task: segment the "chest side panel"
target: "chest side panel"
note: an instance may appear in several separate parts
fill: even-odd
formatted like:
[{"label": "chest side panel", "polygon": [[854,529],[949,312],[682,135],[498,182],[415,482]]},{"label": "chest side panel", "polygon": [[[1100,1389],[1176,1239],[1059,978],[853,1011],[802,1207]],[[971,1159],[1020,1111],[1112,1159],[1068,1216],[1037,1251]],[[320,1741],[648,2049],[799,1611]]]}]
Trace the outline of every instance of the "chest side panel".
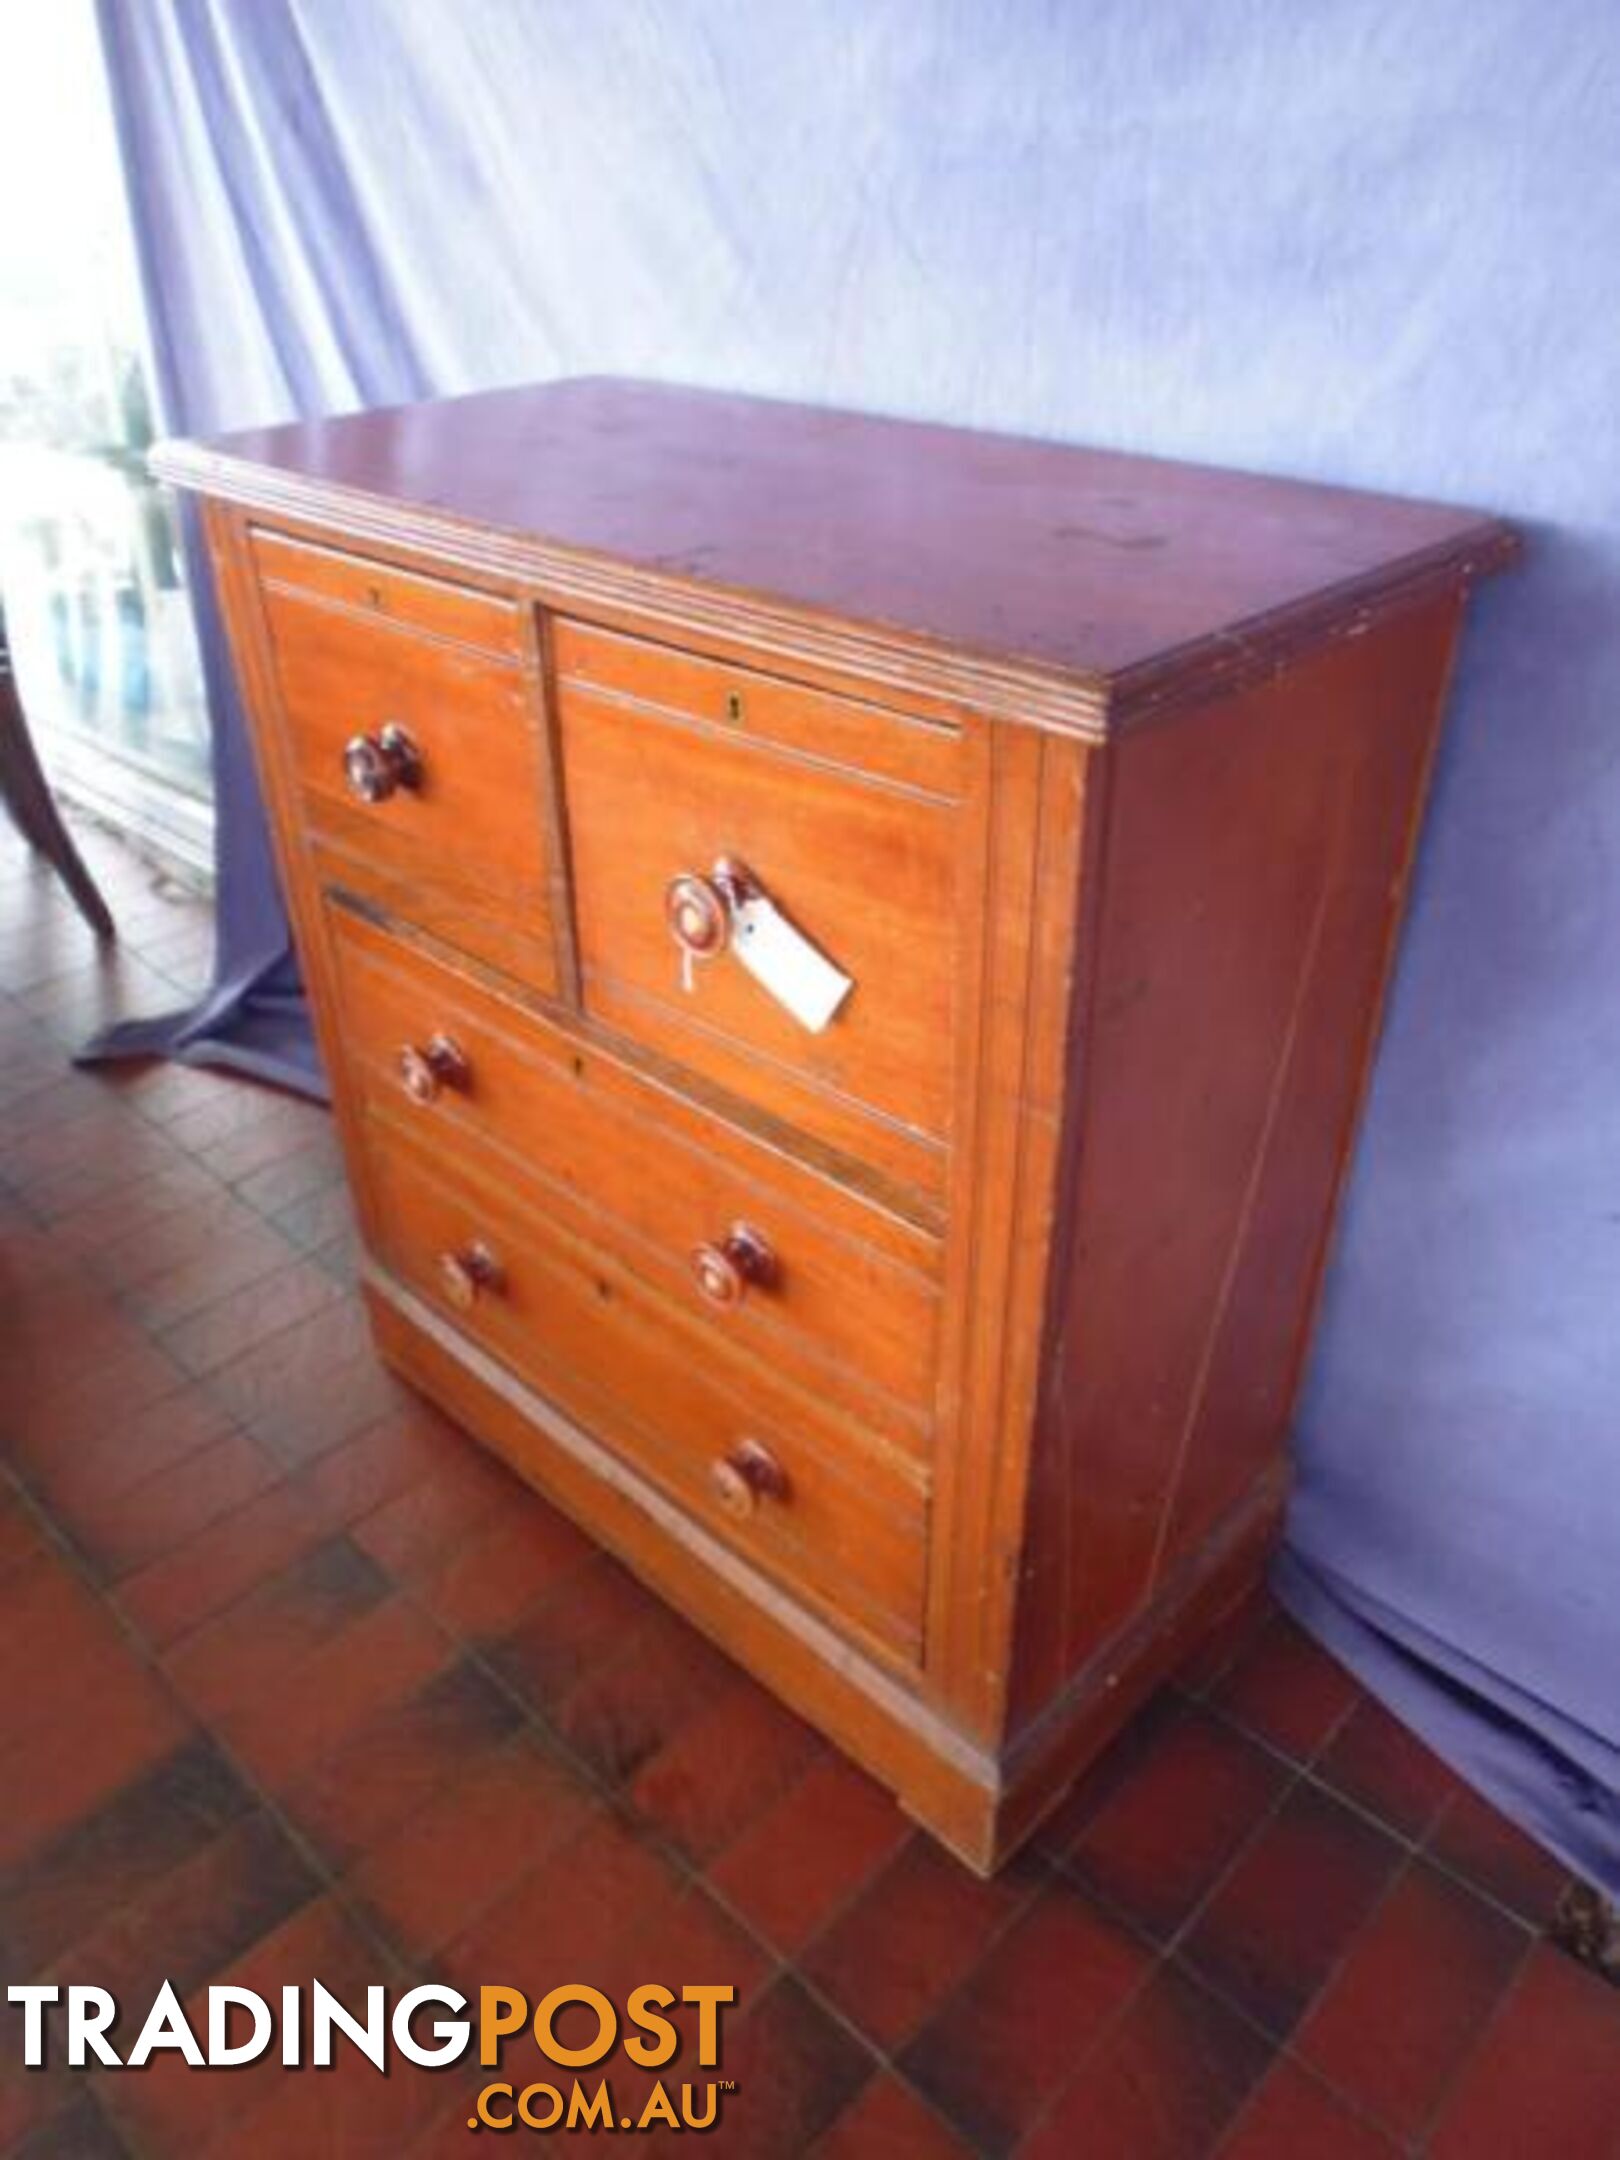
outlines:
[{"label": "chest side panel", "polygon": [[1033,1466],[1013,1703],[1015,1730],[1063,1694],[1104,1686],[1138,1635],[1170,1632],[1232,1548],[1274,1522],[1283,1496],[1285,1434],[1369,1062],[1423,798],[1460,603],[1452,595],[1307,659],[1268,683],[1131,734],[1111,749],[1100,889],[1092,893],[1088,983],[1074,1038],[1060,1237],[1054,1262]]}]

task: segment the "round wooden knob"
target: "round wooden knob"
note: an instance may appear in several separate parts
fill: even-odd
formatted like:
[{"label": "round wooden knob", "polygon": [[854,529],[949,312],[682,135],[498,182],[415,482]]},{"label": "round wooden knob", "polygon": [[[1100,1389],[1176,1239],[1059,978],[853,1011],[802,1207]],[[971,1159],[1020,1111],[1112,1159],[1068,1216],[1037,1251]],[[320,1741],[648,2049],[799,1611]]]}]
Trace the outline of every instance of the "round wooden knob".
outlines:
[{"label": "round wooden knob", "polygon": [[376,734],[360,733],[350,739],[343,752],[344,775],[351,793],[368,804],[378,804],[390,798],[399,788],[416,789],[421,783],[422,763],[419,751],[407,732],[395,723],[387,723]]},{"label": "round wooden knob", "polygon": [[753,1439],[743,1439],[710,1466],[710,1484],[716,1500],[725,1512],[737,1520],[746,1520],[755,1514],[763,1500],[786,1502],[791,1494],[787,1475],[768,1449]]},{"label": "round wooden knob", "polygon": [[502,1278],[500,1266],[491,1250],[481,1242],[475,1242],[439,1255],[438,1266],[441,1287],[451,1303],[463,1311],[471,1309],[482,1292],[500,1288]]},{"label": "round wooden knob", "polygon": [[685,953],[696,959],[709,959],[725,949],[730,933],[730,914],[725,899],[713,883],[695,873],[683,873],[670,880],[665,894],[665,918],[672,937]]},{"label": "round wooden knob", "polygon": [[413,1101],[423,1105],[432,1103],[445,1086],[464,1092],[470,1084],[471,1074],[468,1058],[453,1039],[443,1034],[435,1034],[425,1045],[406,1044],[399,1049],[397,1063],[402,1085]]},{"label": "round wooden knob", "polygon": [[736,1222],[720,1242],[699,1244],[689,1256],[693,1276],[702,1295],[716,1306],[731,1307],[740,1303],[750,1285],[767,1286],[778,1272],[774,1251],[763,1235],[746,1222]]}]

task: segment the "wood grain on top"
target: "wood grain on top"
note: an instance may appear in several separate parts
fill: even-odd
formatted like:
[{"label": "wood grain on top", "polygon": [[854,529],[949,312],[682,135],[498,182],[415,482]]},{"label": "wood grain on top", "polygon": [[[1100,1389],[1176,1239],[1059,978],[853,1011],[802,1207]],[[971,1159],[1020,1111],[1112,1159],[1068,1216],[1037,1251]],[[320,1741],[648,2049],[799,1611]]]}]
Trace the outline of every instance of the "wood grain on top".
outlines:
[{"label": "wood grain on top", "polygon": [[[1073,680],[1097,693],[1218,662],[1220,646],[1281,639],[1291,621],[1319,636],[1335,616],[1374,605],[1411,583],[1477,574],[1507,559],[1515,543],[1500,522],[1475,511],[1097,450],[625,379],[580,378],[235,434],[207,445],[165,444],[152,461],[162,476],[237,500],[386,531],[364,515],[366,503],[409,507],[419,533],[482,530],[533,544],[535,577],[559,561],[608,559],[658,587],[708,588]],[[522,548],[500,559],[521,572]]]}]

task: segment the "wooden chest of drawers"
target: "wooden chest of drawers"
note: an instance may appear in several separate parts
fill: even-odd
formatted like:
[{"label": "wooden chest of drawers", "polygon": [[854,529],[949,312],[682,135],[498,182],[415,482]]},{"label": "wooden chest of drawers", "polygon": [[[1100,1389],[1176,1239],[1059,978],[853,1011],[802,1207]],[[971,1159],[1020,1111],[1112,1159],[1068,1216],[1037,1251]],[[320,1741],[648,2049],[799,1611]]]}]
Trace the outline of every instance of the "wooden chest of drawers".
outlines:
[{"label": "wooden chest of drawers", "polygon": [[[1498,523],[1434,506],[650,385],[585,380],[163,449],[157,469],[200,493],[367,1245],[366,1292],[385,1356],[876,1773],[968,1862],[993,1867],[1263,1562],[1284,1495],[1286,1426],[1367,1069],[1465,592],[1514,547]],[[826,960],[847,980],[830,1018],[799,1000]]]}]

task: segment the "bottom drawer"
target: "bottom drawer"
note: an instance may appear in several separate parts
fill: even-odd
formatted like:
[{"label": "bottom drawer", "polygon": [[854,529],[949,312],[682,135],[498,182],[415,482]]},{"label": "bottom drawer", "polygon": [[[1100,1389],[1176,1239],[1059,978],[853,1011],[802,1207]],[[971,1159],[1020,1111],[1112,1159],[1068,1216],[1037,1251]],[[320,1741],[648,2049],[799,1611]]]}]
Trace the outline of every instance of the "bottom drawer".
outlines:
[{"label": "bottom drawer", "polygon": [[430,1167],[395,1128],[368,1124],[367,1168],[384,1262],[409,1286],[767,1573],[871,1646],[914,1665],[921,1656],[927,1510],[922,1474],[760,1368],[721,1360],[712,1339],[613,1258],[562,1234],[505,1193],[439,1161]]}]

